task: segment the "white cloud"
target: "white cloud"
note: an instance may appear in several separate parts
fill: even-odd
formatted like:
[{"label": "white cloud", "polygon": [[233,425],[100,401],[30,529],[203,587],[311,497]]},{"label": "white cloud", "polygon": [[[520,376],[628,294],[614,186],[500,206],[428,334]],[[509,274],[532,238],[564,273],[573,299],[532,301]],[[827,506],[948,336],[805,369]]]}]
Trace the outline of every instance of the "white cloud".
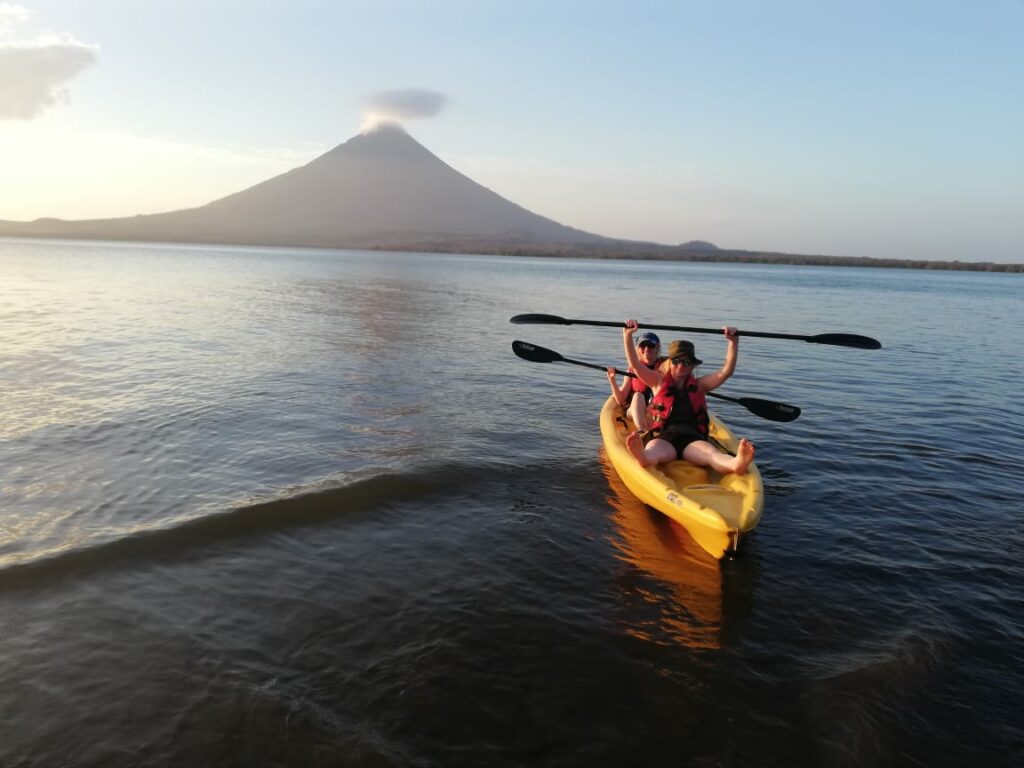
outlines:
[{"label": "white cloud", "polygon": [[29,17],[29,11],[23,6],[4,2],[0,4],[0,37],[8,34],[14,27],[27,21]]},{"label": "white cloud", "polygon": [[22,6],[9,3],[0,3],[0,119],[13,119],[28,120],[37,117],[50,107],[70,100],[65,84],[96,61],[98,46],[83,43],[68,34],[43,34],[27,37],[18,37],[17,32],[29,19],[29,11]]},{"label": "white cloud", "polygon": [[441,111],[447,102],[447,97],[440,93],[423,89],[410,88],[377,92],[364,99],[363,122],[364,128],[369,128],[382,122],[399,122],[406,120],[433,117]]}]

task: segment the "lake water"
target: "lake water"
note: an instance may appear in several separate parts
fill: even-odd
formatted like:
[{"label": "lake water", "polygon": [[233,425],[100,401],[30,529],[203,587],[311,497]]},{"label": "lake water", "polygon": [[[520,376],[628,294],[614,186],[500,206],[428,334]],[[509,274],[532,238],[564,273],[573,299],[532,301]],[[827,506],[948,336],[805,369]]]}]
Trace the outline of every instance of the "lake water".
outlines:
[{"label": "lake water", "polygon": [[[1024,520],[1023,277],[1019,275],[783,266],[682,264],[8,240],[0,250],[0,766],[286,766],[685,765],[708,766],[1020,765],[1024,754]],[[804,410],[790,425],[765,421],[730,403],[713,403],[736,432],[754,439],[767,491],[765,516],[737,557],[717,563],[663,517],[636,502],[601,461],[597,415],[608,388],[603,373],[565,364],[531,365],[510,353],[517,337],[593,363],[622,363],[621,334],[614,329],[509,325],[509,317],[528,311],[580,318],[799,333],[849,332],[877,337],[885,348],[869,351],[777,340],[743,338],[737,373],[720,392],[789,402]],[[717,368],[726,350],[722,336],[693,337],[707,370]]]}]

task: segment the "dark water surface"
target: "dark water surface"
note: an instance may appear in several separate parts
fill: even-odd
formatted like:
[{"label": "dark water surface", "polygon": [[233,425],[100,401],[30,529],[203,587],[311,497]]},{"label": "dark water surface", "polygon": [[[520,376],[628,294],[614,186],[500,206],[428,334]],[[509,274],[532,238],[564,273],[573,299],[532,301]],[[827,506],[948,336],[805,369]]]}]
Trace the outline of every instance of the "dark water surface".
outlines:
[{"label": "dark water surface", "polygon": [[[0,241],[0,766],[969,765],[1018,766],[1024,754],[1024,531],[1023,280],[1019,275],[859,269],[631,263],[232,248]],[[738,372],[721,392],[786,401],[804,408],[799,421],[777,425],[723,402],[718,413],[757,444],[768,495],[765,516],[739,557],[718,564],[665,519],[632,499],[601,460],[597,413],[608,388],[602,373],[562,364],[534,366],[512,356],[509,342],[518,337],[594,363],[621,361],[620,333],[612,328],[511,326],[507,318],[521,312],[797,333],[854,332],[878,337],[886,348],[873,352],[759,338],[742,341]],[[694,339],[708,369],[723,359],[724,340],[711,334]]]}]

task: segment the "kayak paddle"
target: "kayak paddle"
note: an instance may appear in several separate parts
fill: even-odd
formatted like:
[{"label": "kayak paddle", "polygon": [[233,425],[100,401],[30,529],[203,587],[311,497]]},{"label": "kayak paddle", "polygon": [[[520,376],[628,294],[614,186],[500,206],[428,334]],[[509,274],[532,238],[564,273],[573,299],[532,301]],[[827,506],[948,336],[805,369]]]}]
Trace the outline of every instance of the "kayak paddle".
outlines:
[{"label": "kayak paddle", "polygon": [[[811,336],[791,334],[739,330],[737,335],[742,336],[799,340],[813,343],[865,349],[879,349],[883,346],[875,339],[861,335],[842,333],[828,333]],[[583,325],[624,328],[626,323],[573,319],[568,319],[553,315],[543,314],[521,314],[510,318],[512,324]],[[646,324],[639,324],[637,328],[674,331],[689,333],[707,333],[722,334],[722,329]]]},{"label": "kayak paddle", "polygon": [[[779,422],[787,422],[795,420],[801,414],[801,408],[791,405],[757,398],[745,397],[735,398],[708,391],[707,396],[736,403],[744,407],[752,413],[766,419]],[[556,351],[525,342],[517,340],[512,343],[513,353],[523,359],[538,363],[563,362],[599,370],[606,371],[608,367],[564,357]],[[631,377],[636,377],[633,372],[620,372]]]}]

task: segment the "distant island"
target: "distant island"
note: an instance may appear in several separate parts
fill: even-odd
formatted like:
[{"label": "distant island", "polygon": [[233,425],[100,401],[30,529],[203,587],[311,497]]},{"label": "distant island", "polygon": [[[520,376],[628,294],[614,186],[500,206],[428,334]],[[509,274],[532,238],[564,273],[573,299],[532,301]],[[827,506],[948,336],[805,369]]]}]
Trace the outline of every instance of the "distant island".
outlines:
[{"label": "distant island", "polygon": [[0,221],[0,237],[18,237],[253,245],[424,252],[477,253],[491,255],[806,265],[1024,272],[1024,264],[933,261],[811,255],[720,249],[710,242],[695,240],[673,246],[611,238],[569,227],[528,210],[504,198],[455,170],[408,135],[400,126],[386,124],[356,136],[306,164],[244,190],[193,209],[117,218],[69,221],[50,217],[28,222]]}]

